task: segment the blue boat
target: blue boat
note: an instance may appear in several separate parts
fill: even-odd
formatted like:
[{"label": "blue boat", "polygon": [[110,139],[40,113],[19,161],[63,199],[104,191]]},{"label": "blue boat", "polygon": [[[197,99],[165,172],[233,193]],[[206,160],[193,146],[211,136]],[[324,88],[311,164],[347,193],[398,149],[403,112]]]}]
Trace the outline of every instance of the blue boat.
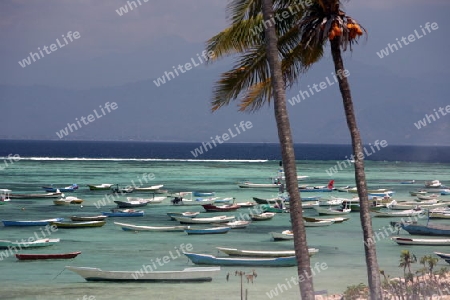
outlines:
[{"label": "blue boat", "polygon": [[373,193],[369,193],[368,196],[371,197],[375,197],[373,196],[378,197],[391,196],[396,192],[390,191],[385,191],[387,192]]},{"label": "blue boat", "polygon": [[409,234],[414,235],[420,235],[441,236],[450,236],[450,226],[446,225],[436,224],[421,225],[417,224],[405,223],[400,223],[401,228],[408,232]]},{"label": "blue boat", "polygon": [[216,257],[212,255],[205,254],[201,254],[189,253],[183,252],[194,264],[204,265],[227,266],[252,266],[275,267],[286,267],[297,266],[297,261],[295,256],[282,257],[272,258],[259,258],[237,257]]},{"label": "blue boat", "polygon": [[110,217],[139,217],[144,216],[144,211],[142,210],[122,209],[124,210],[116,209],[112,209],[111,212],[102,212],[102,216],[103,215]]},{"label": "blue boat", "polygon": [[322,188],[303,188],[299,189],[300,193],[309,192],[332,192],[333,190],[334,189]]},{"label": "blue boat", "polygon": [[450,195],[450,190],[448,189],[444,189],[443,190],[442,189],[440,193],[442,194],[440,195]]},{"label": "blue boat", "polygon": [[16,226],[45,226],[52,222],[59,222],[64,220],[64,218],[54,218],[52,219],[40,220],[20,221],[16,221],[4,220],[2,221],[5,227]]},{"label": "blue boat", "polygon": [[62,188],[56,188],[52,186],[43,186],[42,188],[47,192],[52,193],[57,192],[58,189],[60,193],[61,192],[73,192],[78,189],[78,185],[76,184],[71,184],[73,185]]},{"label": "blue boat", "polygon": [[215,193],[213,192],[206,192],[194,191],[193,194],[193,196],[198,197],[210,197],[215,195]]},{"label": "blue boat", "polygon": [[224,234],[228,232],[232,228],[228,227],[212,227],[214,228],[195,229],[190,229],[190,228],[183,230],[189,235],[198,234],[196,235],[203,234]]}]

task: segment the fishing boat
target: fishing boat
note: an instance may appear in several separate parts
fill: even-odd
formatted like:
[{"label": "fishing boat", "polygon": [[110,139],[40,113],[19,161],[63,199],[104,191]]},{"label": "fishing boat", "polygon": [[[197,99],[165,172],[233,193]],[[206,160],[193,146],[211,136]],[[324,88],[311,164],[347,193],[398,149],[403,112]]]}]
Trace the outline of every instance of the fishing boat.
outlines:
[{"label": "fishing boat", "polygon": [[404,180],[406,181],[401,181],[400,184],[414,184],[415,182],[415,180]]},{"label": "fishing boat", "polygon": [[112,192],[117,194],[118,193],[123,194],[131,193],[135,190],[134,189],[133,187],[126,186],[128,187],[122,188],[117,184],[116,185],[116,186],[111,188]]},{"label": "fishing boat", "polygon": [[171,219],[172,220],[177,220],[173,217],[177,216],[188,217],[193,218],[199,215],[201,213],[199,212],[168,212],[167,214]]},{"label": "fishing boat", "polygon": [[342,198],[338,198],[332,197],[329,199],[323,199],[319,200],[319,206],[340,206],[345,201],[349,201],[349,199]]},{"label": "fishing boat", "polygon": [[238,205],[243,208],[246,208],[253,207],[257,204],[254,202],[248,201],[246,202],[241,202],[235,203]]},{"label": "fishing boat", "polygon": [[345,215],[350,213],[352,209],[348,208],[336,208],[330,207],[326,208],[322,207],[318,206],[320,207],[313,207],[314,210],[320,215]]},{"label": "fishing boat", "polygon": [[280,208],[281,204],[280,202],[280,206],[278,204],[272,205],[265,204],[260,206],[261,211],[264,213],[289,213],[289,209],[282,207],[281,206]]},{"label": "fishing boat", "polygon": [[138,225],[128,224],[124,223],[114,222],[115,225],[117,225],[123,229],[121,230],[128,231],[142,231],[161,232],[180,232],[190,228],[189,226],[148,226]]},{"label": "fishing boat", "polygon": [[450,195],[450,189],[444,189],[440,191],[441,195]]},{"label": "fishing boat", "polygon": [[88,186],[90,190],[110,190],[113,185],[114,184],[106,184],[105,183],[98,185],[89,184],[86,186]]},{"label": "fishing boat", "polygon": [[301,205],[303,209],[314,208],[312,207],[319,206],[319,201],[311,201],[303,202],[303,198],[302,200],[302,204]]},{"label": "fishing boat", "polygon": [[134,202],[138,201],[144,203],[151,204],[155,204],[160,203],[168,197],[162,196],[157,197],[153,196],[152,198],[133,197],[127,197],[127,201],[130,202]]},{"label": "fishing boat", "polygon": [[419,239],[413,238],[395,237],[391,237],[391,240],[395,241],[397,244],[402,245],[419,245],[438,246],[449,246],[450,244],[450,239]]},{"label": "fishing boat", "polygon": [[277,213],[269,212],[263,212],[265,213],[257,214],[249,214],[250,218],[254,221],[262,221],[271,220],[276,214]]},{"label": "fishing boat", "polygon": [[46,254],[22,254],[24,253],[19,254],[19,253],[15,254],[16,258],[19,260],[45,260],[66,259],[72,259],[78,256],[82,252],[69,252],[71,253],[66,253]]},{"label": "fishing boat", "polygon": [[429,218],[432,219],[450,219],[450,211],[430,211],[428,215]]},{"label": "fishing boat", "polygon": [[73,192],[78,189],[78,185],[76,184],[72,184],[72,185],[64,187],[65,188],[57,188],[50,186],[45,186],[41,187],[49,193],[60,192]]},{"label": "fishing boat", "polygon": [[229,227],[232,229],[243,229],[247,227],[251,224],[251,221],[236,220],[236,221],[229,222],[225,223],[213,223],[210,225],[217,226],[224,226]]},{"label": "fishing boat", "polygon": [[129,208],[142,207],[147,205],[148,204],[146,201],[140,200],[131,200],[125,201],[115,200],[114,202],[116,203],[118,208]]},{"label": "fishing boat", "polygon": [[13,247],[17,247],[21,249],[24,248],[34,248],[51,246],[55,244],[60,242],[60,241],[59,237],[58,239],[39,239],[32,242],[22,242],[6,240],[0,240],[0,249],[10,249]]},{"label": "fishing boat", "polygon": [[101,221],[106,219],[108,217],[104,215],[96,215],[94,216],[71,216],[70,218],[71,220],[76,222],[81,221]]},{"label": "fishing boat", "polygon": [[[384,193],[389,191],[386,189],[381,188],[379,189],[368,189],[367,192],[368,194],[377,193],[377,194],[380,193]],[[356,187],[351,188],[347,189],[347,192],[352,193],[358,193],[358,191]]]},{"label": "fishing boat", "polygon": [[[192,206],[196,205],[213,204],[214,202],[217,198],[205,198],[207,199],[202,198],[192,199],[192,192],[180,192],[182,193],[177,193],[171,201],[172,205],[187,205]],[[187,198],[184,197],[188,196],[187,197]]]},{"label": "fishing boat", "polygon": [[277,267],[286,267],[297,266],[297,261],[295,256],[282,257],[270,258],[254,258],[224,257],[217,257],[212,255],[206,254],[201,254],[191,253],[183,252],[194,264],[224,266],[254,266]]},{"label": "fishing boat", "polygon": [[269,233],[275,241],[292,240],[294,239],[293,232],[290,230],[285,230],[280,233],[278,232],[271,232]]},{"label": "fishing boat", "polygon": [[450,254],[439,252],[435,252],[433,253],[440,257],[446,260],[449,260],[450,258]]},{"label": "fishing boat", "polygon": [[427,191],[421,190],[419,191],[411,191],[409,192],[411,196],[423,195],[427,194]]},{"label": "fishing boat", "polygon": [[334,221],[334,223],[341,223],[345,221],[349,220],[349,218],[340,217],[328,218],[323,218],[307,217],[303,217],[304,220],[308,222],[326,221]]},{"label": "fishing boat", "polygon": [[58,198],[62,196],[62,192],[50,192],[52,193],[30,194],[11,194],[9,195],[10,199],[43,199],[54,198]]},{"label": "fishing boat", "polygon": [[191,194],[193,194],[193,196],[198,197],[211,197],[215,195],[215,193],[213,192],[195,191]]},{"label": "fishing boat", "polygon": [[272,204],[284,202],[287,199],[280,197],[278,197],[266,199],[263,198],[253,197],[253,200],[258,204]]},{"label": "fishing boat", "polygon": [[84,202],[85,201],[76,197],[64,197],[66,198],[57,199],[59,200],[54,200],[53,203],[58,206],[64,206],[72,204],[80,204]]},{"label": "fishing boat", "polygon": [[318,227],[329,226],[335,223],[334,222],[333,220],[328,220],[312,221],[305,221],[304,219],[304,226],[307,227]]},{"label": "fishing boat", "polygon": [[188,228],[184,230],[188,235],[195,235],[214,234],[226,234],[232,228],[228,227],[213,227],[211,228]]},{"label": "fishing boat", "polygon": [[58,228],[83,228],[100,227],[104,226],[106,223],[106,221],[84,221],[82,222],[75,222],[71,223],[67,222],[51,222],[50,224],[55,226]]},{"label": "fishing boat", "polygon": [[155,185],[147,187],[136,187],[135,186],[134,191],[141,192],[154,192],[159,190],[165,185],[161,184],[159,185]]},{"label": "fishing boat", "polygon": [[384,192],[373,192],[368,194],[369,197],[389,197],[393,196],[395,192],[393,191],[388,191]]},{"label": "fishing boat", "polygon": [[219,198],[214,200],[214,203],[219,204],[228,204],[232,203],[235,199],[232,197],[227,197],[225,198]]},{"label": "fishing boat", "polygon": [[218,206],[211,204],[205,204],[201,206],[208,212],[224,212],[235,211],[240,208],[240,206],[236,204],[230,205],[222,205]]},{"label": "fishing boat", "polygon": [[441,182],[438,180],[434,180],[430,181],[426,181],[425,184],[425,188],[439,188],[443,186]]},{"label": "fishing boat", "polygon": [[[295,256],[295,250],[289,250],[283,251],[271,250],[267,251],[259,250],[242,250],[234,248],[216,247],[218,250],[230,256],[247,257],[262,257],[266,258],[275,257],[284,257]],[[313,248],[309,248],[308,251],[309,255],[311,256],[319,252],[319,249]]]},{"label": "fishing boat", "polygon": [[143,272],[137,275],[135,271],[104,271],[98,268],[80,267],[66,266],[66,269],[76,273],[82,277],[87,281],[101,281],[124,282],[207,282],[212,281],[213,277],[217,276],[220,271],[220,267],[214,267],[186,268],[180,271],[159,271]]},{"label": "fishing boat", "polygon": [[123,209],[111,209],[111,212],[102,212],[103,215],[110,217],[140,217],[144,216],[144,212],[143,210]]},{"label": "fishing boat", "polygon": [[175,220],[179,221],[182,224],[203,224],[222,223],[226,223],[235,220],[235,216],[228,216],[222,215],[224,216],[218,216],[207,218],[195,218],[174,216]]},{"label": "fishing boat", "polygon": [[374,217],[407,217],[418,216],[422,214],[425,214],[425,211],[421,209],[415,210],[417,209],[412,209],[408,210],[396,211],[388,210],[384,210],[372,211]]},{"label": "fishing boat", "polygon": [[7,189],[0,189],[0,205],[2,205],[10,201],[11,201],[10,196],[11,190]]},{"label": "fishing boat", "polygon": [[429,224],[425,225],[415,224],[409,224],[401,223],[400,225],[402,229],[403,229],[412,235],[421,235],[442,236],[450,236],[450,227],[449,225],[439,224]]},{"label": "fishing boat", "polygon": [[52,222],[57,222],[62,221],[65,219],[63,218],[51,218],[53,219],[35,220],[19,220],[21,221],[4,220],[2,221],[4,226],[6,227],[13,226],[44,226],[48,225]]},{"label": "fishing boat", "polygon": [[442,203],[422,202],[402,202],[398,203],[398,202],[394,200],[390,203],[386,204],[386,208],[393,210],[398,210],[419,209],[430,209],[437,208],[446,207],[449,205],[446,203]]}]

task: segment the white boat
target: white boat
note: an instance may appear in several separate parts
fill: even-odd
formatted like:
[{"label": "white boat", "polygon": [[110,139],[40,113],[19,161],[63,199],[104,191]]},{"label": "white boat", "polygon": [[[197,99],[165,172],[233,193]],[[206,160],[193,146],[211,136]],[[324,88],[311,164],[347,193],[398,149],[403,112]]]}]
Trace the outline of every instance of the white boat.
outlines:
[{"label": "white boat", "polygon": [[212,223],[213,226],[225,226],[229,227],[233,229],[242,229],[248,227],[251,223],[251,221],[247,221],[238,220],[234,221],[225,223],[218,223],[216,224]]},{"label": "white boat", "polygon": [[16,247],[20,249],[25,248],[33,248],[51,246],[55,244],[60,242],[59,238],[55,239],[41,239],[35,240],[31,242],[22,242],[6,240],[0,240],[0,249],[10,249],[11,251],[11,248]]},{"label": "white boat", "polygon": [[4,202],[6,202],[11,201],[10,196],[10,194],[12,191],[8,189],[0,189],[0,204],[4,204]]},{"label": "white boat", "polygon": [[420,210],[411,209],[409,210],[396,211],[386,210],[372,211],[374,217],[406,217],[417,216],[425,213],[425,211],[420,209]]},{"label": "white boat", "polygon": [[238,205],[242,208],[253,207],[257,204],[254,202],[248,201],[246,202],[239,202],[235,204]]},{"label": "white boat", "polygon": [[439,180],[434,180],[430,181],[426,181],[425,184],[425,188],[439,188],[443,185],[442,184]]},{"label": "white boat", "polygon": [[114,222],[114,224],[120,226],[123,230],[128,231],[152,231],[161,232],[174,231],[178,231],[180,232],[190,228],[190,226],[150,226],[136,225],[117,222]]},{"label": "white boat", "polygon": [[269,233],[275,241],[288,240],[292,240],[294,239],[293,232],[290,230],[285,230],[280,233],[278,232],[271,232]]},{"label": "white boat", "polygon": [[439,208],[443,207],[447,207],[449,205],[446,203],[433,203],[413,202],[401,202],[399,203],[395,200],[390,203],[385,205],[387,208],[393,210],[398,210],[427,209]]},{"label": "white boat", "polygon": [[427,194],[427,191],[426,191],[420,190],[422,191],[411,191],[409,192],[411,196],[423,195]]},{"label": "white boat", "polygon": [[341,223],[345,221],[349,220],[349,218],[338,217],[330,218],[323,218],[307,217],[303,217],[304,220],[308,222],[326,221],[334,221],[334,223]]},{"label": "white boat", "polygon": [[[337,206],[341,205],[344,201],[345,200],[343,199],[337,198],[332,197],[331,199],[323,199],[319,200],[319,206]],[[349,199],[345,199],[346,200],[348,200]]]},{"label": "white boat", "polygon": [[440,239],[432,238],[434,239],[413,238],[395,237],[391,237],[391,240],[395,241],[397,244],[402,245],[423,245],[444,246],[449,246],[450,244],[450,239]]},{"label": "white boat", "polygon": [[174,216],[175,220],[179,221],[182,224],[203,224],[222,223],[226,223],[235,220],[235,216],[228,216],[222,215],[224,216],[218,216],[207,218],[194,218],[179,216]]},{"label": "white boat", "polygon": [[335,221],[333,220],[329,220],[311,221],[305,221],[304,219],[304,226],[307,227],[316,227],[329,226],[335,223]]},{"label": "white boat", "polygon": [[218,197],[202,198],[193,199],[193,193],[191,192],[181,192],[179,193],[173,194],[174,198],[174,199],[170,200],[173,205],[179,205],[190,206],[201,205],[210,204],[214,203],[217,198],[218,200]]},{"label": "white boat", "polygon": [[450,219],[450,211],[446,211],[448,212],[430,212],[428,216],[429,216],[430,219]]},{"label": "white boat", "polygon": [[135,186],[134,191],[145,192],[152,192],[156,191],[160,189],[165,185],[161,184],[160,185],[156,185],[147,187],[136,187]]},{"label": "white boat", "polygon": [[322,207],[318,206],[320,207],[314,207],[314,208],[319,215],[343,215],[348,214],[352,211],[351,210],[350,208],[334,208],[330,207],[326,208]]},{"label": "white boat", "polygon": [[438,198],[441,195],[436,194],[424,195],[419,195],[421,194],[415,196],[420,200],[430,200]]},{"label": "white boat", "polygon": [[[378,193],[383,193],[390,192],[386,189],[385,189],[379,188],[381,189],[369,189],[368,188],[367,193],[371,194]],[[355,187],[347,189],[347,192],[352,193],[358,193],[357,189],[358,188]]]},{"label": "white boat", "polygon": [[138,202],[142,203],[155,204],[160,203],[167,198],[164,196],[159,196],[157,197],[148,198],[134,197],[127,197],[127,201],[131,203],[135,203]]},{"label": "white boat", "polygon": [[80,199],[76,197],[66,197],[64,198],[58,199],[53,201],[54,205],[61,206],[66,206],[72,204],[80,204],[85,200]]},{"label": "white boat", "polygon": [[269,212],[264,212],[266,213],[256,214],[249,214],[250,218],[255,221],[263,221],[272,219],[276,214],[277,213]]},{"label": "white boat", "polygon": [[[273,250],[275,251],[250,250],[242,250],[234,248],[215,247],[218,249],[218,250],[230,256],[251,257],[287,257],[296,255],[294,250],[279,251]],[[319,252],[319,250],[315,248],[309,248],[308,251],[310,256],[311,256]]]},{"label": "white boat", "polygon": [[220,267],[194,267],[186,268],[180,271],[155,271],[147,272],[147,271],[139,273],[135,271],[104,271],[98,268],[80,267],[66,266],[66,269],[76,273],[88,281],[112,281],[145,282],[194,282],[211,281],[220,271]]},{"label": "white boat", "polygon": [[[311,201],[303,202],[302,200],[302,205],[301,203],[303,209],[312,208],[317,207],[315,206],[319,206],[319,201]],[[289,202],[287,202],[286,204],[288,207],[289,203]]]}]

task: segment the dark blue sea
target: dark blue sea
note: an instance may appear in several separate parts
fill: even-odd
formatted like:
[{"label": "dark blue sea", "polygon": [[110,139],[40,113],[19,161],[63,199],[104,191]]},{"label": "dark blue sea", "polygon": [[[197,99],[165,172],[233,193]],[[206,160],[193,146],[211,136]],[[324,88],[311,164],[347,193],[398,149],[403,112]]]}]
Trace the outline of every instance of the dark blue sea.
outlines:
[{"label": "dark blue sea", "polygon": [[[174,160],[281,160],[280,148],[278,144],[264,143],[226,143],[205,148],[201,143],[146,142],[124,141],[117,142],[109,141],[48,141],[26,140],[0,140],[0,157],[17,154],[23,158],[60,158],[139,159]],[[365,160],[384,161],[428,162],[435,163],[450,163],[450,147],[446,146],[392,146],[380,147],[378,149],[367,144]],[[295,154],[297,160],[344,160],[352,153],[350,145],[341,145],[295,144]],[[196,148],[202,148],[203,154],[192,155]]]}]

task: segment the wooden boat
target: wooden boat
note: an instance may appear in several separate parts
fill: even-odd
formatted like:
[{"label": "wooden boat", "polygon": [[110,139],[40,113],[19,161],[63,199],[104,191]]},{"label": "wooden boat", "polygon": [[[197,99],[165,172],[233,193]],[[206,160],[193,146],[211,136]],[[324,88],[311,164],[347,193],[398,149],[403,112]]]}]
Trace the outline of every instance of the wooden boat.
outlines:
[{"label": "wooden boat", "polygon": [[323,220],[327,221],[331,220],[335,222],[333,223],[341,223],[345,221],[349,220],[349,218],[340,217],[328,218],[323,218],[307,217],[303,217],[304,220],[308,222],[325,221]]},{"label": "wooden boat", "polygon": [[115,187],[111,187],[112,192],[114,193],[118,193],[123,194],[131,193],[135,190],[134,189],[133,187],[128,187],[122,188],[118,186],[120,185],[116,184]]},{"label": "wooden boat", "polygon": [[236,204],[230,205],[222,205],[218,206],[211,204],[205,204],[201,206],[208,212],[222,212],[235,211],[240,208],[240,206]]},{"label": "wooden boat", "polygon": [[102,212],[103,215],[110,217],[140,217],[144,216],[144,212],[143,210],[123,209],[112,209],[111,212]]},{"label": "wooden boat", "polygon": [[352,209],[348,208],[334,208],[330,207],[326,208],[322,207],[318,206],[320,207],[313,207],[319,215],[345,215],[350,213]]},{"label": "wooden boat", "polygon": [[438,194],[422,195],[418,194],[420,195],[416,195],[416,197],[420,200],[430,200],[438,198],[439,196]]},{"label": "wooden boat", "polygon": [[306,221],[304,219],[304,226],[307,227],[316,227],[329,226],[333,224],[334,224],[334,222],[333,220],[329,220],[313,221],[314,222]]},{"label": "wooden boat", "polygon": [[433,253],[440,257],[446,260],[450,259],[450,254],[448,254],[440,252],[435,252]]},{"label": "wooden boat", "polygon": [[275,241],[292,240],[294,239],[293,232],[290,230],[286,230],[280,233],[278,232],[271,232],[269,233]]},{"label": "wooden boat", "polygon": [[57,227],[58,228],[83,228],[100,227],[104,226],[106,223],[106,221],[86,221],[82,222],[75,222],[71,223],[65,222],[51,222],[51,225],[53,225]]},{"label": "wooden boat", "polygon": [[215,195],[215,193],[213,192],[205,192],[199,191],[195,191],[191,194],[193,194],[193,196],[198,197],[211,197]]},{"label": "wooden boat", "polygon": [[153,196],[152,198],[130,197],[127,197],[127,201],[129,202],[133,202],[138,201],[144,203],[144,202],[148,204],[155,204],[160,203],[168,197],[162,196],[157,197]]},{"label": "wooden boat", "polygon": [[201,213],[199,212],[168,212],[167,214],[171,219],[172,220],[177,220],[173,217],[177,216],[188,217],[193,218],[199,215]]},{"label": "wooden boat", "polygon": [[265,205],[261,205],[260,208],[263,213],[289,213],[289,209],[283,207],[277,207],[278,205],[276,204],[272,206],[273,205],[263,204]]},{"label": "wooden boat", "polygon": [[254,221],[264,221],[272,219],[276,214],[277,213],[269,212],[264,212],[266,213],[256,214],[249,214],[250,218]]},{"label": "wooden boat", "polygon": [[389,197],[393,196],[395,192],[391,191],[387,191],[385,192],[373,193],[369,193],[368,196],[371,197]]},{"label": "wooden boat", "polygon": [[319,206],[319,201],[311,201],[303,202],[303,199],[302,201],[302,208],[305,209],[312,208],[318,206]]},{"label": "wooden boat", "polygon": [[[192,206],[196,205],[213,204],[214,202],[217,198],[205,198],[207,199],[202,198],[198,198],[194,200],[192,198],[192,192],[183,192],[175,194],[174,200],[173,198],[170,202],[174,205],[187,205]],[[189,198],[184,198],[187,196]]]},{"label": "wooden boat", "polygon": [[61,197],[62,193],[63,192],[50,192],[52,193],[38,194],[11,194],[9,195],[10,199],[40,199],[45,198],[43,199],[52,198],[57,198]]},{"label": "wooden boat", "polygon": [[184,270],[178,271],[157,271],[136,273],[136,271],[104,271],[98,268],[78,267],[66,266],[66,269],[76,273],[82,277],[87,281],[101,281],[124,282],[205,282],[212,281],[212,278],[216,276],[220,271],[220,267],[185,268]]},{"label": "wooden boat", "polygon": [[274,198],[266,199],[255,197],[253,197],[253,200],[258,204],[274,204],[284,202],[285,200],[286,199],[278,197]]},{"label": "wooden boat", "polygon": [[184,252],[185,255],[195,264],[209,265],[230,266],[254,266],[277,267],[286,267],[297,266],[297,261],[295,256],[282,257],[270,258],[254,258],[220,257],[216,257],[212,255],[191,253]]},{"label": "wooden boat", "polygon": [[107,218],[107,216],[103,215],[98,215],[94,216],[72,216],[69,218],[73,221],[101,221]]},{"label": "wooden boat", "polygon": [[395,241],[397,244],[402,245],[425,245],[432,246],[430,245],[437,246],[449,246],[450,244],[450,239],[419,239],[413,238],[395,237],[391,237],[391,240]]},{"label": "wooden boat", "polygon": [[137,200],[131,201],[123,201],[115,200],[114,202],[116,203],[118,208],[129,208],[142,207],[147,205],[148,203],[144,201]]},{"label": "wooden boat", "polygon": [[226,226],[231,228],[232,229],[242,229],[248,227],[251,223],[251,221],[247,221],[237,220],[238,221],[234,221],[225,223],[212,223],[213,226]]},{"label": "wooden boat", "polygon": [[142,231],[163,232],[178,232],[183,231],[190,228],[189,226],[148,226],[136,225],[128,224],[124,223],[114,222],[114,224],[119,226],[125,231]]},{"label": "wooden boat", "polygon": [[441,195],[450,195],[450,189],[444,189],[440,191]]},{"label": "wooden boat", "polygon": [[443,236],[450,236],[450,227],[449,225],[437,224],[419,225],[421,224],[409,224],[401,223],[400,225],[402,229],[403,229],[412,235],[422,235]]},{"label": "wooden boat", "polygon": [[135,187],[134,190],[138,192],[154,192],[159,190],[165,185],[161,184],[160,185],[156,185],[147,187]]},{"label": "wooden boat", "polygon": [[446,203],[430,203],[416,202],[412,202],[396,203],[398,202],[392,203],[392,202],[388,204],[387,203],[386,207],[392,210],[406,210],[411,209],[409,210],[416,209],[430,209],[437,208],[446,207],[449,205]]},{"label": "wooden boat", "polygon": [[[381,189],[369,189],[368,188],[367,193],[371,194],[374,193],[384,193],[389,191],[387,189],[383,189],[379,188]],[[347,192],[352,193],[358,193],[357,189],[358,188],[355,187],[347,189]]]},{"label": "wooden boat", "polygon": [[44,260],[65,259],[71,259],[77,257],[82,252],[70,252],[72,253],[67,253],[47,254],[18,254],[20,253],[15,254],[16,258],[20,260]]},{"label": "wooden boat", "polygon": [[[233,248],[216,247],[216,249],[230,256],[247,257],[263,257],[267,258],[272,257],[284,257],[295,256],[295,250],[277,251],[278,250],[272,251],[250,250],[241,250],[234,248]],[[315,248],[309,248],[308,251],[310,256],[311,256],[319,252],[319,250]]]},{"label": "wooden boat", "polygon": [[335,189],[331,188],[332,189],[326,188],[309,187],[305,187],[303,188],[299,188],[299,192],[301,193],[308,192],[331,192]]},{"label": "wooden boat", "polygon": [[0,240],[0,249],[10,249],[13,247],[17,247],[21,249],[24,248],[34,248],[51,246],[55,244],[60,242],[60,241],[59,237],[58,239],[39,239],[32,242],[23,242],[4,240]]},{"label": "wooden boat", "polygon": [[371,211],[375,214],[372,215],[375,217],[407,217],[418,216],[425,213],[425,211],[420,209],[421,210],[410,209],[412,210],[395,211],[387,210]]},{"label": "wooden boat", "polygon": [[37,220],[33,220],[27,221],[29,220],[16,221],[2,220],[3,224],[5,227],[12,226],[45,226],[51,223],[56,221],[57,222],[62,221],[65,219],[63,218],[54,218],[52,219]]},{"label": "wooden boat", "polygon": [[228,216],[222,215],[224,216],[218,216],[207,218],[195,218],[174,216],[175,220],[179,221],[182,224],[203,224],[222,223],[226,223],[235,220],[235,216]]},{"label": "wooden boat", "polygon": [[241,202],[235,203],[238,205],[243,208],[246,208],[253,207],[257,204],[254,202],[248,201],[246,202]]},{"label": "wooden boat", "polygon": [[430,212],[428,216],[431,219],[450,219],[450,211],[446,212],[439,212],[435,211],[437,212]]},{"label": "wooden boat", "polygon": [[325,199],[319,200],[319,206],[340,206],[345,201],[343,200],[348,201],[349,199],[336,198],[332,197],[331,199]]},{"label": "wooden boat", "polygon": [[55,205],[62,206],[73,204],[80,204],[84,202],[85,201],[76,197],[66,197],[64,198],[63,198],[56,200],[53,201]]},{"label": "wooden boat", "polygon": [[63,188],[57,188],[50,186],[45,186],[41,187],[49,193],[60,192],[73,192],[78,189],[78,185],[76,184],[72,184],[71,186],[67,186]]},{"label": "wooden boat", "polygon": [[214,227],[210,228],[203,228],[199,229],[191,228],[183,230],[189,235],[193,235],[214,234],[226,234],[232,228],[228,227]]},{"label": "wooden boat", "polygon": [[113,185],[114,184],[106,184],[105,183],[98,185],[89,184],[86,186],[88,186],[90,190],[110,190]]},{"label": "wooden boat", "polygon": [[411,191],[409,192],[411,196],[423,195],[427,194],[427,191],[426,191],[420,190],[422,191]]}]

